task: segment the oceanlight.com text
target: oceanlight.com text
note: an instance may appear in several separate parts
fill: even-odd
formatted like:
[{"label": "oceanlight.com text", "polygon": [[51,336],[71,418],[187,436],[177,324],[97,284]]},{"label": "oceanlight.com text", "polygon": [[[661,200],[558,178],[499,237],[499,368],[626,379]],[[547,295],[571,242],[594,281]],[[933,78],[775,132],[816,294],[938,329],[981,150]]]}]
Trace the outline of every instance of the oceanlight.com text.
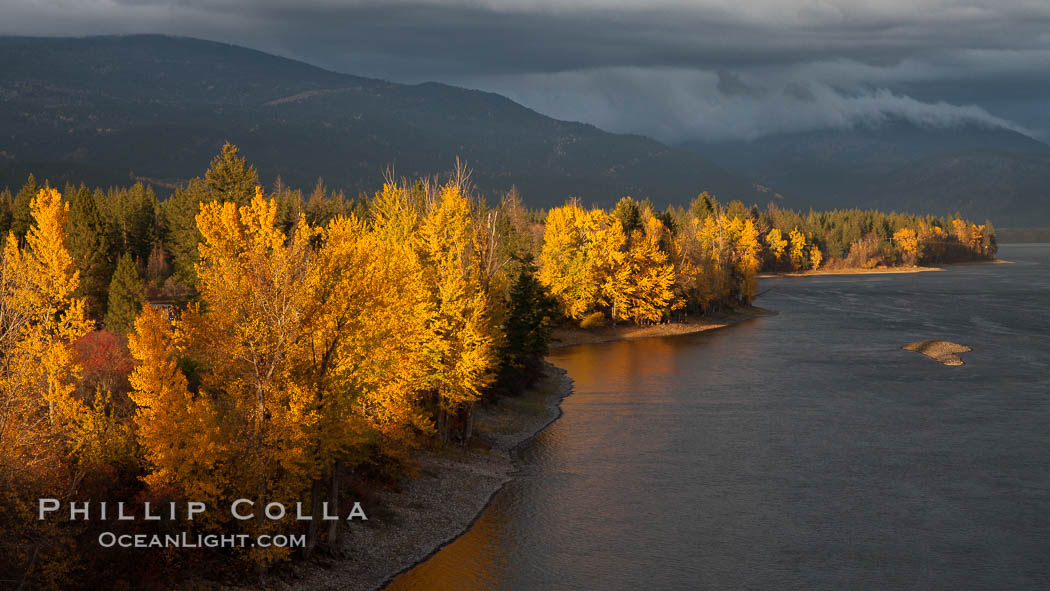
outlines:
[{"label": "oceanlight.com text", "polygon": [[105,548],[243,548],[301,548],[306,546],[306,535],[263,534],[256,536],[245,534],[191,534],[187,532],[163,535],[155,534],[116,534],[112,532],[104,532],[98,536],[98,544]]}]

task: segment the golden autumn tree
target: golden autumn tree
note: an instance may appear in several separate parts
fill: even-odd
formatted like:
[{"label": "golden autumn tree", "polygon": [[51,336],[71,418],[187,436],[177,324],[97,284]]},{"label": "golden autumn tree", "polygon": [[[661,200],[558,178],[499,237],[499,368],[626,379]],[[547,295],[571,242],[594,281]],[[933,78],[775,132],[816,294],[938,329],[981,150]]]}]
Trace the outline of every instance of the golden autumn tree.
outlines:
[{"label": "golden autumn tree", "polygon": [[735,237],[730,233],[734,229],[724,216],[717,218],[707,215],[697,229],[698,237],[701,247],[701,267],[703,271],[703,288],[701,292],[701,306],[705,307],[712,303],[727,300],[731,294]]},{"label": "golden autumn tree", "polygon": [[635,231],[626,259],[628,282],[626,293],[625,315],[637,324],[655,323],[660,321],[665,313],[669,311],[674,300],[674,266],[669,262],[667,254],[661,248],[661,242],[666,239],[666,230],[661,222],[647,210],[642,215],[642,228]]},{"label": "golden autumn tree", "polygon": [[600,210],[592,210],[580,219],[582,232],[585,238],[583,251],[587,267],[588,276],[581,280],[590,282],[598,286],[597,306],[606,310],[614,324],[629,315],[633,286],[632,266],[629,261],[628,242],[619,219]]},{"label": "golden autumn tree", "polygon": [[902,260],[909,265],[915,265],[922,256],[921,243],[917,234],[912,228],[902,228],[893,234],[893,241],[895,244]]},{"label": "golden autumn tree", "polygon": [[965,220],[958,218],[954,218],[950,221],[952,228],[952,233],[958,241],[964,245],[968,245],[970,241],[971,233],[970,235],[971,230],[970,226]]},{"label": "golden autumn tree", "polygon": [[594,269],[594,262],[588,256],[586,228],[597,225],[595,212],[586,212],[574,202],[561,207],[552,208],[547,215],[541,252],[539,279],[559,302],[569,318],[580,319],[596,307],[600,296],[601,287]]},{"label": "golden autumn tree", "polygon": [[686,227],[681,230],[678,234],[670,237],[670,244],[669,260],[673,268],[674,279],[672,309],[676,311],[687,311],[702,309],[703,305],[701,293],[704,280],[698,231],[699,221],[692,217]]},{"label": "golden autumn tree", "polygon": [[782,236],[781,231],[777,228],[773,228],[765,235],[765,240],[768,247],[769,251],[773,258],[775,268],[777,263],[783,255],[788,242]]},{"label": "golden autumn tree", "polygon": [[823,260],[823,255],[820,249],[817,245],[813,244],[810,250],[809,260],[810,268],[813,270],[818,270]]},{"label": "golden autumn tree", "polygon": [[468,438],[473,405],[480,397],[483,389],[492,381],[497,358],[494,346],[494,327],[489,314],[487,296],[481,285],[481,265],[479,249],[472,223],[469,204],[458,185],[450,183],[441,190],[438,201],[422,220],[417,235],[417,246],[423,271],[423,279],[429,294],[428,338],[425,344],[430,365],[429,381],[436,396],[438,433],[443,442],[449,439],[449,418],[463,411],[466,416]]},{"label": "golden autumn tree", "polygon": [[803,270],[807,261],[806,242],[806,236],[796,227],[790,232],[789,237],[790,243],[789,258],[795,270]]},{"label": "golden autumn tree", "polygon": [[85,317],[83,300],[72,297],[79,283],[79,273],[64,241],[69,206],[62,203],[59,191],[45,187],[30,204],[34,223],[26,237],[26,252],[16,255],[10,237],[8,252],[23,279],[14,296],[31,311],[32,317],[21,342],[26,354],[40,363],[37,371],[42,379],[42,397],[47,402],[49,423],[56,425],[75,418],[81,411],[80,405],[72,397],[78,371],[72,343],[91,330],[91,324]]},{"label": "golden autumn tree", "polygon": [[739,219],[734,218],[731,226],[738,229],[733,232],[736,238],[735,251],[740,284],[739,289],[740,298],[744,304],[750,304],[757,292],[757,274],[759,262],[758,255],[760,251],[759,234],[750,218],[741,223]]},{"label": "golden autumn tree", "polygon": [[[140,428],[139,440],[155,470],[146,480],[152,484],[170,484],[187,496],[214,501],[249,497],[259,508],[270,501],[297,501],[310,475],[309,435],[318,418],[311,392],[295,374],[292,356],[306,331],[304,319],[308,293],[314,282],[308,262],[313,231],[302,219],[289,239],[278,227],[277,206],[258,189],[250,203],[240,207],[231,202],[202,204],[196,221],[203,238],[196,267],[201,302],[185,312],[173,337],[161,318],[148,310],[137,320],[132,349],[140,364],[133,376],[134,398],[140,405],[138,424],[157,420],[154,408],[165,409],[160,428]],[[197,387],[193,397],[187,398],[186,385],[173,364],[177,355],[192,361]],[[261,566],[285,557],[288,549],[249,549],[248,554]],[[259,533],[281,527],[280,522],[264,520],[261,510],[254,521],[243,523],[249,532]],[[177,441],[194,442],[193,450],[181,448]]]},{"label": "golden autumn tree", "polygon": [[[74,395],[81,370],[73,344],[90,331],[93,323],[86,318],[84,299],[74,297],[80,278],[66,245],[65,229],[68,210],[58,191],[44,187],[30,203],[33,224],[25,238],[26,250],[20,250],[10,235],[3,255],[5,280],[3,288],[4,330],[2,347],[4,388],[8,402],[22,418],[7,422],[0,435],[18,433],[39,441],[51,438],[56,449],[65,449],[79,462],[108,462],[113,454],[122,453],[127,434],[108,418],[108,393],[99,391],[93,398],[83,400]],[[4,449],[19,455],[28,449],[16,444]],[[30,429],[41,417],[33,408],[45,408],[44,422]]]},{"label": "golden autumn tree", "polygon": [[[321,234],[321,244],[314,255],[312,279],[304,323],[309,329],[294,353],[296,373],[310,392],[319,417],[311,433],[311,495],[314,514],[320,514],[324,488],[330,505],[338,504],[341,473],[369,459],[376,447],[389,457],[406,460],[415,432],[431,433],[432,426],[422,408],[420,394],[426,387],[426,362],[427,322],[431,308],[417,255],[410,241],[402,240],[414,231],[416,216],[400,217],[409,211],[398,188],[387,187],[387,202],[375,208],[374,231],[353,216],[332,218]],[[310,522],[308,548],[316,544],[318,523]],[[329,522],[328,542],[336,542],[337,522]]]},{"label": "golden autumn tree", "polygon": [[0,264],[0,510],[8,537],[13,544],[11,577],[20,576],[55,585],[73,565],[69,540],[62,541],[63,534],[33,520],[26,510],[40,496],[71,498],[82,475],[95,464],[109,461],[126,436],[108,420],[105,393],[85,402],[74,395],[80,370],[73,343],[89,332],[92,324],[85,317],[83,300],[73,296],[80,281],[64,235],[69,210],[58,192],[46,186],[29,201],[32,224],[25,237],[25,249],[20,249],[13,234],[9,234]]},{"label": "golden autumn tree", "polygon": [[[238,460],[224,473],[233,492],[255,499],[257,506],[279,499],[296,499],[307,477],[309,457],[306,451],[310,427],[318,418],[309,391],[288,373],[293,366],[292,353],[307,331],[303,321],[312,278],[309,265],[312,228],[301,218],[289,238],[278,226],[276,202],[265,198],[257,186],[255,198],[241,208],[231,202],[203,204],[196,220],[204,241],[199,245],[200,261],[196,267],[202,305],[188,312],[183,319],[189,355],[202,363],[200,392],[222,413],[221,424],[232,430],[230,440],[239,444],[234,453]],[[264,563],[287,554],[286,548],[251,551],[255,561]],[[271,526],[258,511],[256,528]]]},{"label": "golden autumn tree", "polygon": [[987,254],[984,251],[986,225],[970,224],[969,241],[966,245],[972,253],[979,255]]},{"label": "golden autumn tree", "polygon": [[136,435],[143,448],[148,473],[144,481],[154,489],[176,486],[195,500],[214,504],[221,500],[225,492],[225,483],[216,477],[215,470],[233,454],[221,426],[217,422],[220,416],[211,399],[191,393],[185,376],[178,366],[182,354],[177,343],[178,336],[165,311],[147,308],[136,319],[134,333],[129,334],[129,349],[138,363],[129,378],[133,391],[130,395],[137,406],[135,417]]}]

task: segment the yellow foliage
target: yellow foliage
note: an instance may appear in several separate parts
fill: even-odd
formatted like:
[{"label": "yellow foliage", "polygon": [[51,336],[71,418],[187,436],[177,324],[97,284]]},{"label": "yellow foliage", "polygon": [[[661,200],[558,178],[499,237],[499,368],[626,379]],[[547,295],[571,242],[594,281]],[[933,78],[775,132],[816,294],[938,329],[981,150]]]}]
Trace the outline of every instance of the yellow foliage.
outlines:
[{"label": "yellow foliage", "polygon": [[589,237],[588,230],[597,227],[598,212],[585,212],[573,202],[564,206],[551,209],[547,215],[541,252],[539,279],[561,304],[567,316],[577,319],[582,318],[598,305],[601,289],[599,276],[595,268],[595,262],[590,258],[587,244]]},{"label": "yellow foliage", "polygon": [[922,245],[916,232],[909,228],[903,228],[893,233],[893,240],[900,252],[902,258],[910,264],[916,264],[921,254]]},{"label": "yellow foliage", "polygon": [[100,392],[91,407],[73,394],[81,370],[73,349],[74,342],[91,330],[91,323],[85,318],[83,301],[72,296],[78,285],[78,275],[66,245],[65,227],[68,211],[58,192],[45,186],[29,203],[33,223],[26,237],[26,248],[20,249],[13,234],[8,235],[0,264],[0,425],[0,508],[5,534],[13,542],[7,550],[9,558],[34,570],[24,573],[4,572],[12,580],[27,574],[43,586],[69,586],[65,576],[75,565],[73,533],[54,524],[40,523],[29,510],[40,496],[74,495],[82,469],[96,463],[119,459],[127,450],[118,448],[127,443],[126,433],[115,427],[106,412],[106,394]]},{"label": "yellow foliage", "polygon": [[449,184],[442,189],[439,201],[422,221],[417,237],[417,249],[420,254],[423,281],[429,295],[428,339],[425,345],[430,363],[430,384],[438,392],[438,404],[444,412],[453,412],[479,398],[484,387],[491,383],[496,363],[496,357],[493,345],[495,329],[489,315],[487,295],[482,288],[479,249],[472,223],[468,201],[457,185]]},{"label": "yellow foliage", "polygon": [[810,261],[810,268],[813,270],[818,270],[823,260],[823,255],[820,249],[815,245],[811,245],[809,263]]},{"label": "yellow foliage", "polygon": [[758,239],[759,235],[750,217],[744,223],[735,218],[730,225],[731,231],[736,237],[736,245],[737,269],[740,276],[740,285],[739,289],[741,300],[746,304],[750,304],[757,291],[757,281],[756,277],[759,263],[758,254],[761,248]]},{"label": "yellow foliage", "polygon": [[224,490],[223,484],[214,477],[213,469],[231,454],[217,422],[217,413],[208,397],[194,397],[188,390],[186,378],[178,367],[179,351],[176,342],[177,335],[165,312],[147,306],[135,322],[135,333],[129,335],[129,350],[138,362],[129,379],[134,391],[130,395],[137,406],[135,421],[137,437],[143,447],[146,459],[151,470],[144,480],[153,487],[177,486],[196,500],[216,502]]},{"label": "yellow foliage", "polygon": [[787,244],[787,240],[783,239],[781,231],[777,228],[772,228],[767,234],[765,238],[766,242],[769,247],[770,252],[775,260],[779,260],[783,255]]},{"label": "yellow foliage", "polygon": [[799,270],[803,269],[806,261],[806,236],[795,227],[789,235],[790,243],[790,248],[789,257],[792,263],[794,269]]},{"label": "yellow foliage", "polygon": [[638,232],[630,248],[627,260],[628,283],[626,293],[625,315],[637,324],[655,323],[661,320],[665,311],[670,310],[674,297],[674,267],[668,260],[668,256],[660,247],[664,231],[663,224],[649,213],[643,220],[643,233]]},{"label": "yellow foliage", "polygon": [[73,343],[92,329],[85,316],[83,300],[72,297],[80,278],[66,246],[65,227],[69,209],[57,191],[45,187],[32,199],[30,207],[34,222],[27,235],[25,250],[19,249],[13,235],[9,234],[3,256],[0,301],[4,330],[0,342],[0,356],[4,361],[0,370],[0,386],[5,403],[1,410],[0,449],[4,459],[0,471],[19,470],[46,459],[43,448],[68,445],[75,454],[87,448],[87,442],[77,439],[83,433],[75,429],[77,421],[91,410],[73,395],[80,368],[76,360]]}]

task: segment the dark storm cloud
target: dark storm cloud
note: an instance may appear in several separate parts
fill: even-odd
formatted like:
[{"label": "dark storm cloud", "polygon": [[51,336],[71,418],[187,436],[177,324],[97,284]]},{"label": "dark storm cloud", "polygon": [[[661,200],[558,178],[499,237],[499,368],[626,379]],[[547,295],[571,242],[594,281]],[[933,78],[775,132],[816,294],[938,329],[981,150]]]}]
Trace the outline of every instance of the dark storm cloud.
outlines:
[{"label": "dark storm cloud", "polygon": [[693,137],[756,137],[770,132],[848,125],[892,115],[906,116],[932,126],[975,120],[1041,133],[1045,100],[1050,96],[1047,67],[1050,62],[1050,6],[1046,2],[974,0],[885,0],[879,3],[835,0],[657,2],[646,4],[614,0],[504,2],[497,0],[467,0],[451,2],[342,2],[335,0],[38,0],[34,2],[0,1],[1,33],[62,35],[157,32],[195,36],[247,45],[342,71],[406,82],[438,80],[501,92],[540,111],[565,118],[589,121],[614,130],[647,133],[671,140]]}]

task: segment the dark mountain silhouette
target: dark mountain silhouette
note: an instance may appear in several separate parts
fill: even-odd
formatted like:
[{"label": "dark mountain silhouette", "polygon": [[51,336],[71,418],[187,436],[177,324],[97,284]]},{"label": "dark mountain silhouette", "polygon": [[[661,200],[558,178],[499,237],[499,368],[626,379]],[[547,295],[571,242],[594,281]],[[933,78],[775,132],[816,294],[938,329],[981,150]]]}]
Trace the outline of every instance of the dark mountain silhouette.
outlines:
[{"label": "dark mountain silhouette", "polygon": [[285,184],[308,188],[321,176],[329,185],[353,192],[377,190],[390,164],[398,176],[428,175],[449,170],[458,155],[474,169],[473,181],[492,198],[516,183],[530,206],[558,205],[572,194],[587,203],[612,204],[622,195],[653,198],[656,203],[686,203],[705,189],[722,198],[764,203],[771,195],[745,178],[725,170],[692,153],[640,136],[609,134],[590,125],[554,120],[496,94],[432,83],[404,85],[332,72],[292,60],[225,44],[163,35],[80,38],[0,38],[0,185],[19,186],[31,171],[56,183],[82,180],[96,185],[125,184],[138,179],[169,187],[201,173],[226,139],[238,145],[268,184],[280,174]]},{"label": "dark mountain silhouette", "polygon": [[723,166],[736,170],[793,197],[793,204],[819,207],[875,207],[880,209],[942,214],[957,212],[974,219],[990,219],[998,225],[1033,226],[1050,224],[1050,146],[1012,130],[972,124],[946,128],[923,127],[903,120],[892,120],[877,126],[861,126],[851,129],[775,135],[753,141],[710,144],[695,142],[684,146]]}]

